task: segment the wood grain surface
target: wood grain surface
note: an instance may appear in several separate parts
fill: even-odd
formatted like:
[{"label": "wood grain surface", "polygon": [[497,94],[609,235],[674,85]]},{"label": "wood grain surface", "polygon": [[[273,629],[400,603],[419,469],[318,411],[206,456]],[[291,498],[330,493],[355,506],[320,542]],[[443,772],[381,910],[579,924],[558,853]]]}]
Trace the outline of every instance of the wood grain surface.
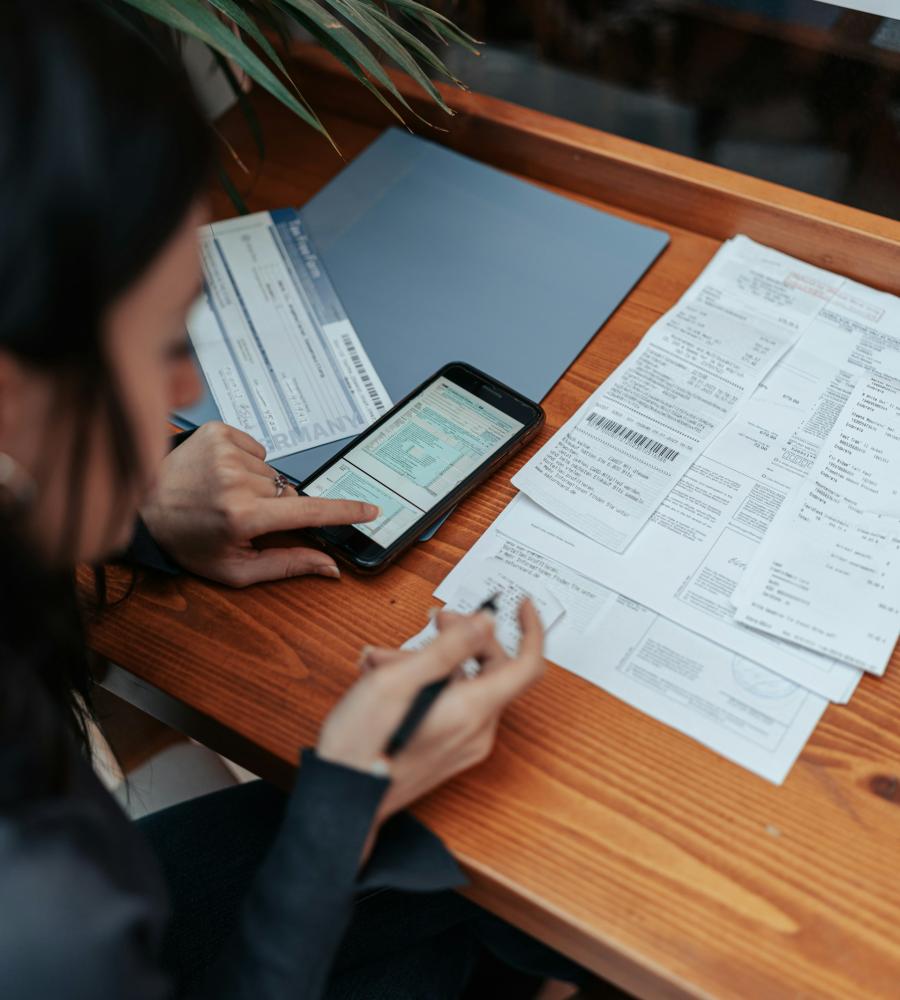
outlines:
[{"label": "wood grain surface", "polygon": [[[900,671],[895,661],[882,681],[866,676],[850,706],[830,708],[783,788],[775,788],[558,667],[507,713],[493,758],[422,802],[417,811],[445,839],[472,876],[472,897],[640,997],[900,997],[900,883],[894,869],[900,853]],[[459,115],[442,141],[616,214],[665,226],[673,242],[547,398],[548,427],[537,442],[461,505],[432,541],[418,546],[378,580],[304,578],[235,591],[190,578],[145,578],[132,596],[92,626],[92,645],[132,675],[131,699],[189,729],[194,718],[250,747],[244,761],[284,780],[300,746],[313,742],[320,720],[353,679],[363,643],[398,644],[423,626],[436,586],[512,497],[512,473],[625,357],[650,325],[695,279],[725,237],[739,231],[893,291],[900,291],[900,225],[476,95],[453,96]],[[268,147],[261,165],[236,113],[222,127],[253,174],[241,182],[253,210],[302,203],[342,168],[336,154],[265,95],[254,95]],[[385,123],[381,113],[314,49],[297,51],[300,80],[348,159],[372,142]],[[233,214],[225,198],[214,195],[216,215]]]}]

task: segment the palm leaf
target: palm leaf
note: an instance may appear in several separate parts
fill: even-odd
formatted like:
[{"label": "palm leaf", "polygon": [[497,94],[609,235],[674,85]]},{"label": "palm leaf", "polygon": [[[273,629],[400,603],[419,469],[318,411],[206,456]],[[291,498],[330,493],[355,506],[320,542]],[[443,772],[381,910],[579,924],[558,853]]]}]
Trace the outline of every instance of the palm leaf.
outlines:
[{"label": "palm leaf", "polygon": [[[260,22],[279,35],[286,53],[290,46],[282,19],[287,18],[302,26],[402,123],[404,112],[423,120],[384,69],[378,54],[388,58],[410,76],[445,113],[454,114],[429,76],[429,72],[444,76],[463,87],[429,46],[391,16],[393,10],[411,26],[425,29],[443,44],[455,44],[477,54],[478,42],[447,18],[417,0],[106,0],[116,16],[149,35],[150,18],[180,35],[194,37],[210,48],[236,96],[261,156],[264,152],[263,140],[253,108],[236,79],[233,66],[240,69],[337,148],[321,121],[301,94]],[[222,181],[239,211],[246,211],[236,189],[220,164]]]},{"label": "palm leaf", "polygon": [[481,42],[459,28],[443,14],[433,10],[416,0],[386,0],[387,5],[400,11],[409,18],[423,25],[444,42],[451,42],[459,45],[478,56]]},{"label": "palm leaf", "polygon": [[239,81],[235,76],[230,64],[219,52],[213,49],[211,51],[221,72],[222,72],[230,87],[247,124],[256,146],[260,159],[265,159],[265,147],[263,135],[254,109]]},{"label": "palm leaf", "polygon": [[436,72],[446,75],[456,86],[463,87],[462,82],[454,76],[432,50],[413,34],[402,27],[388,14],[378,7],[372,7],[371,16],[378,20],[386,29],[394,35],[399,43],[406,46],[410,51],[416,53],[422,61],[431,66]]},{"label": "palm leaf", "polygon": [[350,0],[325,0],[328,6],[375,44],[404,71],[408,73],[429,95],[436,104],[449,115],[454,113],[446,103],[433,83],[412,56],[372,14],[372,4]]},{"label": "palm leaf", "polygon": [[324,127],[316,115],[283,84],[260,58],[220,20],[202,0],[121,0],[185,34],[197,38],[235,63],[257,82],[318,132],[330,139]]},{"label": "palm leaf", "polygon": [[383,75],[385,89],[389,90],[408,110],[415,114],[373,55],[354,35],[332,17],[328,26],[324,26],[319,20],[315,20],[300,10],[298,0],[275,0],[276,4],[289,16],[311,34],[321,45],[350,70],[359,82],[384,105],[399,122],[403,123],[402,115],[381,90],[366,74],[366,70],[361,67],[372,67],[368,70],[380,80]]},{"label": "palm leaf", "polygon": [[422,120],[396,86],[374,54],[346,24],[313,0],[276,0],[279,6],[314,36],[329,51],[353,72],[354,76],[402,122],[402,115],[387,99],[376,84],[382,87],[409,112]]},{"label": "palm leaf", "polygon": [[240,5],[236,0],[207,0],[210,4],[231,19],[233,23],[255,41],[262,51],[291,83],[288,72],[274,48],[259,28],[255,21]]},{"label": "palm leaf", "polygon": [[282,17],[278,16],[274,0],[246,0],[252,7],[256,16],[262,17],[269,28],[277,34],[284,54],[288,54],[290,47],[290,39]]}]

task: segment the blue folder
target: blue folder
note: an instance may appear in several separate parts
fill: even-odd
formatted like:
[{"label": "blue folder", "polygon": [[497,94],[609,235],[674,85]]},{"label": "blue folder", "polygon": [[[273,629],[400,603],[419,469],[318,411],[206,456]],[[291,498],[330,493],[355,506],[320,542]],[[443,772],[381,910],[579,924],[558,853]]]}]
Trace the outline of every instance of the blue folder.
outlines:
[{"label": "blue folder", "polygon": [[[537,401],[544,397],[669,242],[664,232],[623,220],[546,191],[428,141],[391,128],[374,141],[301,210],[302,218],[343,304],[389,394],[395,402],[449,361],[466,361]],[[297,480],[306,478],[346,443],[333,442],[276,461],[271,464]],[[219,418],[209,390],[200,405],[177,415],[186,427]]]}]

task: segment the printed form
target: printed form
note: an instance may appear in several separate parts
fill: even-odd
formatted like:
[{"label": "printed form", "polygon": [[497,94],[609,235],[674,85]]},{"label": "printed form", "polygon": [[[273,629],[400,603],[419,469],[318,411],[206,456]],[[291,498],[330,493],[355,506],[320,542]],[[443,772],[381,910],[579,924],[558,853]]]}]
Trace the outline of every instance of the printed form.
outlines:
[{"label": "printed form", "polygon": [[[435,592],[448,602],[488,560],[514,566],[556,597],[565,610],[546,634],[548,658],[768,780],[782,782],[830,700],[847,702],[865,670],[882,671],[898,633],[900,580],[900,389],[900,300],[740,240],[725,256],[730,266],[725,276],[713,262],[701,278],[706,311],[714,288],[722,292],[715,308],[749,326],[748,288],[769,302],[759,308],[777,328],[778,313],[787,312],[792,333],[784,350],[772,346],[765,371],[742,383],[741,398],[720,412],[685,468],[661,481],[641,472],[645,452],[659,465],[658,443],[681,452],[676,437],[645,439],[647,428],[626,424],[624,403],[595,394],[514,480],[523,490]],[[667,401],[687,403],[683,383],[653,380],[662,369],[643,366],[632,388],[645,416],[659,416],[646,405],[656,388]],[[637,492],[610,515],[605,489],[624,496]],[[667,318],[694,302],[690,291]],[[604,438],[630,453],[617,459]],[[634,366],[640,347],[622,367]],[[757,282],[762,260],[766,283]]]},{"label": "printed form", "polygon": [[885,670],[900,631],[900,381],[878,374],[861,380],[848,400],[808,479],[779,513],[735,596],[738,621],[879,675]]},{"label": "printed form", "polygon": [[741,236],[726,243],[680,301],[649,330],[637,348],[512,480],[516,486],[563,521],[615,552],[623,552],[686,472],[843,284],[843,279],[759,245]]},{"label": "printed form", "polygon": [[[497,607],[495,633],[498,641],[508,655],[515,656],[521,640],[521,630],[518,623],[518,606],[525,597],[530,597],[546,632],[567,612],[562,604],[547,587],[511,562],[498,559],[487,558],[469,561],[466,574],[445,604],[445,609],[463,614],[475,613],[486,599],[494,597]],[[403,649],[420,649],[430,644],[439,634],[433,618],[423,630],[403,644]],[[463,664],[463,671],[469,676],[476,676],[481,669],[476,661],[470,660]]]},{"label": "printed form", "polygon": [[[513,522],[512,507],[507,508],[436,590],[435,596],[460,610],[476,607],[501,581],[500,566],[506,574],[516,573],[515,603],[526,592],[537,602],[549,592],[564,610],[561,615],[542,617],[547,628],[545,654],[550,660],[592,682],[614,696],[705,745],[734,762],[775,783],[782,782],[819,721],[827,700],[614,592],[527,544]],[[502,624],[497,632],[508,636],[503,644],[514,650],[517,641]],[[486,567],[494,567],[490,580],[486,579]]]},{"label": "printed form", "polygon": [[781,506],[807,477],[857,381],[874,373],[900,377],[900,300],[847,280],[822,308],[794,347],[665,499],[625,554],[619,556],[525,499],[516,501],[516,535],[522,532],[549,555],[680,624],[832,700],[844,703],[851,696],[862,672],[854,665],[760,632],[736,621],[734,593]]},{"label": "printed form", "polygon": [[284,209],[217,222],[200,230],[200,248],[204,274],[204,294],[187,321],[191,341],[223,422],[245,431],[265,446],[269,460],[358,434],[392,406],[390,399],[345,312],[305,230],[298,210]]}]

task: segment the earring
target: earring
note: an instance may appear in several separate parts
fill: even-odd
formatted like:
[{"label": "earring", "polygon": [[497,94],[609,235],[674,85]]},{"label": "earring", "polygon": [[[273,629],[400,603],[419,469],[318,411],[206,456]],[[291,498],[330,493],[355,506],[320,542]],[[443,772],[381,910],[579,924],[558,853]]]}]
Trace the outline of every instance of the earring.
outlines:
[{"label": "earring", "polygon": [[35,481],[22,465],[6,453],[0,451],[0,493],[6,492],[12,499],[14,505],[23,508],[29,506],[34,500],[37,490]]}]

